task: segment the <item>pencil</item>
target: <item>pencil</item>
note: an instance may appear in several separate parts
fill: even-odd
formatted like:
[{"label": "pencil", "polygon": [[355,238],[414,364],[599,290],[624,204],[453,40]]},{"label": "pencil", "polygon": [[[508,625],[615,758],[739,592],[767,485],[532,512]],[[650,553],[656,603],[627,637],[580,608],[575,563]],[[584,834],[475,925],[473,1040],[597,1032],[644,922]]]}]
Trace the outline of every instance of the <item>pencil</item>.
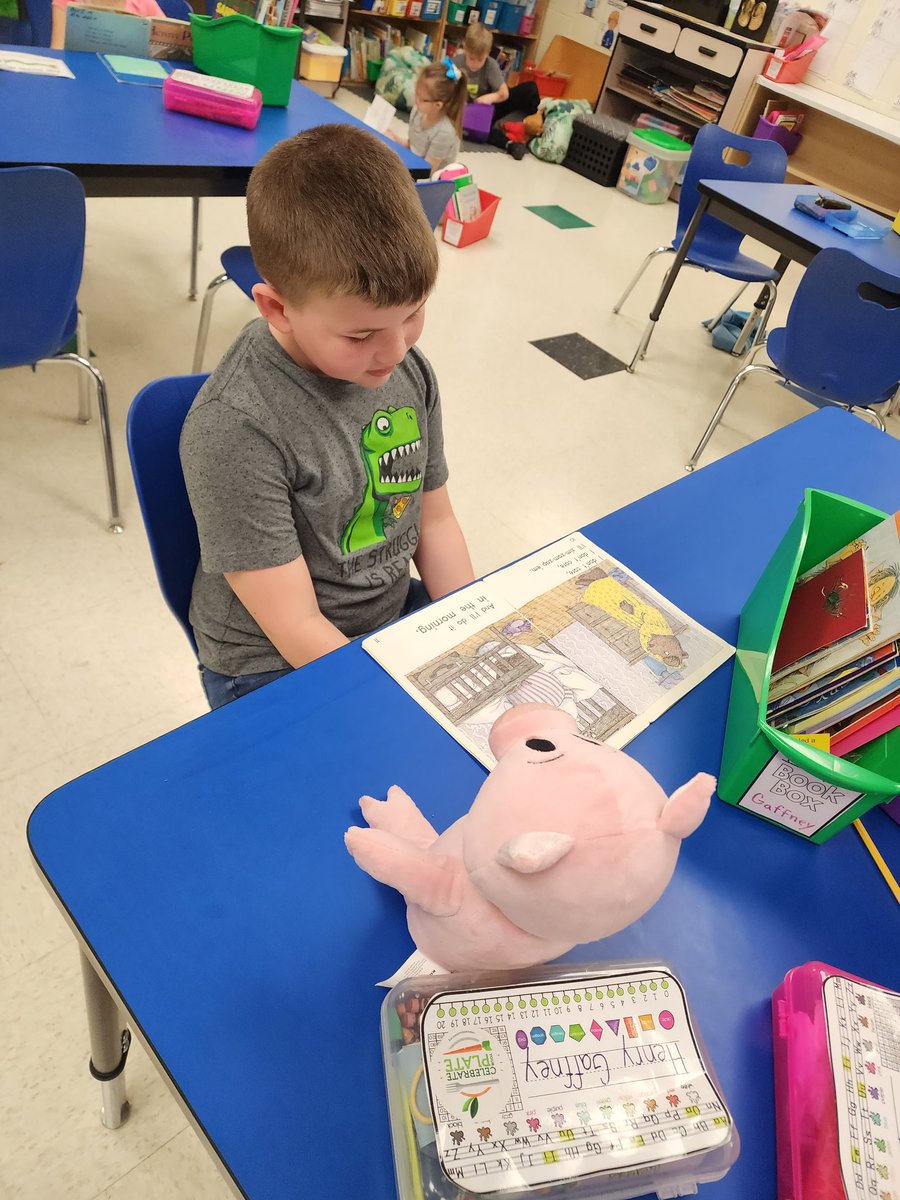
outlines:
[{"label": "pencil", "polygon": [[857,819],[852,823],[890,889],[896,901],[900,904],[900,886],[860,820]]}]

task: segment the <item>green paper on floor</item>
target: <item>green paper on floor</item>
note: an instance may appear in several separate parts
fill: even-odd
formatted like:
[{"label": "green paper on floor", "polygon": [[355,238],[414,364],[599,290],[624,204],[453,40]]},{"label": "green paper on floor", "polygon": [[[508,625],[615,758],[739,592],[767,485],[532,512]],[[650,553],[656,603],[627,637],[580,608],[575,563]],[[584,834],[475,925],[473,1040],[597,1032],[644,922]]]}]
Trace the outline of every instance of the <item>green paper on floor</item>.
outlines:
[{"label": "green paper on floor", "polygon": [[543,206],[526,206],[527,210],[534,213],[558,228],[565,229],[593,227],[591,223],[586,221],[558,205],[547,205]]}]

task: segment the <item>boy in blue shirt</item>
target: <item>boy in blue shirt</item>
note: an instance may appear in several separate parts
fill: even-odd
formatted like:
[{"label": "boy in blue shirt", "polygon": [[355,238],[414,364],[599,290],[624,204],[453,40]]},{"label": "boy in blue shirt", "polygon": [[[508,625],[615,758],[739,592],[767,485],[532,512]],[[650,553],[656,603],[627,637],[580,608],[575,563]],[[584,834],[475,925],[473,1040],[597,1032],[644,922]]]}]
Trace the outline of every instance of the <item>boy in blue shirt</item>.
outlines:
[{"label": "boy in blue shirt", "polygon": [[[437,247],[411,178],[396,153],[371,133],[349,125],[321,126],[278,144],[255,167],[248,186],[247,206],[251,248],[263,281],[252,289],[261,318],[242,332],[192,404],[181,437],[181,459],[202,548],[189,611],[210,706],[218,707],[474,579],[471,561],[448,497],[438,388],[430,365],[415,345],[423,329],[425,305],[437,275]],[[410,560],[423,581],[410,581]]]}]

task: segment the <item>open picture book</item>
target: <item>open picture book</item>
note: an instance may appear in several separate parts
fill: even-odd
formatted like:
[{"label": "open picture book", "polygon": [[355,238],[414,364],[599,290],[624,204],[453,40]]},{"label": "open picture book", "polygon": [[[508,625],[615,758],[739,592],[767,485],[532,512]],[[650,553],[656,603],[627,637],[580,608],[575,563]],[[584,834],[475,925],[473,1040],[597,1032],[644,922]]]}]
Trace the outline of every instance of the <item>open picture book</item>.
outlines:
[{"label": "open picture book", "polygon": [[581,534],[575,533],[363,640],[363,647],[410,695],[487,768],[495,764],[487,743],[491,725],[505,710],[519,703],[538,702],[558,706],[574,716],[584,734],[620,749],[731,656],[734,648],[686,615]]}]

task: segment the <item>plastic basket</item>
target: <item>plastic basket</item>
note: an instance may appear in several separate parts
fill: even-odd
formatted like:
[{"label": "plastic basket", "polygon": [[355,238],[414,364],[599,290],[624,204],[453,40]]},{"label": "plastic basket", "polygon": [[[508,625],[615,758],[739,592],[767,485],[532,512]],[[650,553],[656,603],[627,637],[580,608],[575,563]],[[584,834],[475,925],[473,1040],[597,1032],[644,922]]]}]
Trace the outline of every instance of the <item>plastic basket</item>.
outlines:
[{"label": "plastic basket", "polygon": [[603,125],[595,124],[595,119],[576,118],[573,124],[572,134],[563,166],[605,187],[612,187],[616,185],[624,158],[627,144],[628,124],[605,117]]},{"label": "plastic basket", "polygon": [[442,0],[424,0],[422,8],[422,18],[428,20],[436,20],[440,17],[442,9]]},{"label": "plastic basket", "polygon": [[368,81],[373,83],[377,81],[383,65],[383,59],[368,59],[366,67]]},{"label": "plastic basket", "polygon": [[339,82],[348,50],[341,46],[302,42],[301,46],[299,68],[301,78],[314,81],[331,82]]},{"label": "plastic basket", "polygon": [[530,36],[534,28],[535,18],[534,14],[527,14],[522,17],[518,32],[522,36]]},{"label": "plastic basket", "polygon": [[523,18],[526,14],[526,8],[524,4],[511,3],[505,0],[500,8],[495,28],[500,32],[511,33],[518,33]]},{"label": "plastic basket", "polygon": [[450,0],[448,7],[447,20],[452,24],[468,24],[468,15],[472,5],[467,2],[460,2],[460,0]]},{"label": "plastic basket", "polygon": [[462,127],[463,137],[471,141],[480,142],[486,142],[492,126],[494,114],[494,105],[469,102],[464,108],[462,120]]},{"label": "plastic basket", "polygon": [[481,213],[474,221],[463,221],[445,212],[443,219],[442,237],[445,242],[458,247],[464,247],[487,237],[490,231],[501,198],[479,188],[479,193],[482,209]]},{"label": "plastic basket", "polygon": [[803,135],[788,129],[782,126],[774,125],[760,115],[753,137],[758,139],[776,141],[783,147],[789,156],[793,154],[799,146]]},{"label": "plastic basket", "polygon": [[502,6],[502,0],[486,0],[480,7],[482,24],[487,28],[493,29],[496,28]]},{"label": "plastic basket", "polygon": [[570,75],[563,73],[542,71],[532,64],[525,64],[520,75],[520,82],[533,81],[537,86],[540,98],[559,98],[563,96],[571,79]]},{"label": "plastic basket", "polygon": [[388,10],[390,15],[400,18],[406,17],[408,5],[407,0],[390,0],[389,8]]},{"label": "plastic basket", "polygon": [[855,751],[852,762],[806,744],[768,725],[766,719],[773,655],[795,579],[881,522],[887,515],[850,499],[808,488],[794,520],[742,610],[718,789],[720,799],[818,844],[822,843],[874,806],[892,799],[900,790],[900,728],[885,734]]},{"label": "plastic basket", "polygon": [[290,100],[291,84],[294,77],[302,31],[300,27],[286,28],[264,26],[246,16],[236,14],[217,18],[192,14],[190,20],[193,45],[193,61],[198,68],[207,74],[256,86],[261,92],[264,105],[286,106]]}]

